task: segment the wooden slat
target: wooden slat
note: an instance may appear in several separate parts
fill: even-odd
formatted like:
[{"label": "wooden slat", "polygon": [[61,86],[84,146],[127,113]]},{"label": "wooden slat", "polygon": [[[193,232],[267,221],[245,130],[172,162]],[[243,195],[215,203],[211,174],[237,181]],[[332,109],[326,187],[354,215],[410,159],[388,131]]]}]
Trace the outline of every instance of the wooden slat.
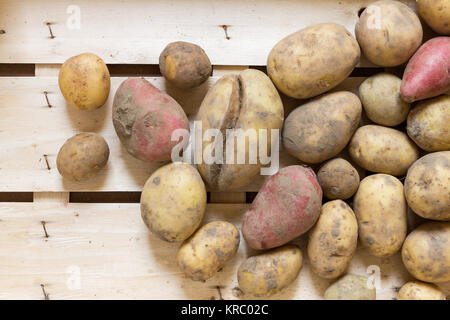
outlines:
[{"label": "wooden slat", "polygon": [[[179,243],[167,243],[149,233],[140,217],[139,204],[91,204],[69,203],[64,205],[23,203],[0,203],[0,243],[5,244],[0,246],[0,299],[44,299],[41,284],[50,299],[201,299],[218,298],[216,286],[220,286],[224,299],[235,299],[239,294],[236,272],[239,265],[245,258],[257,252],[247,247],[242,238],[238,254],[217,275],[204,283],[191,281],[185,278],[176,265],[176,254]],[[395,287],[400,286],[410,278],[402,264],[399,254],[389,258],[382,259],[369,256],[366,251],[360,248],[351,263],[349,272],[365,275],[368,265],[380,266],[382,287],[378,290],[377,299],[391,299],[396,296]],[[303,250],[304,265],[297,280],[285,292],[273,298],[278,299],[319,299],[331,281],[319,278],[310,271],[305,249],[306,235],[294,241]],[[209,204],[204,222],[223,219],[239,226],[248,204]],[[41,223],[45,222],[46,232]]]},{"label": "wooden slat", "polygon": [[[105,0],[92,1],[88,0],[55,0],[44,2],[29,0],[0,0],[0,30],[4,31],[0,36],[0,63],[63,63],[68,57],[87,51],[96,53],[108,63],[157,64],[160,52],[170,42],[180,40],[194,42],[203,47],[214,65],[265,65],[268,53],[277,42],[289,34],[307,26],[318,23],[333,22],[343,24],[352,34],[358,18],[358,11],[373,0],[323,0],[319,1],[301,0],[285,0],[281,1],[263,0],[221,0],[217,1],[197,0],[188,1],[180,0],[156,0],[152,1],[130,0],[125,2]],[[80,10],[80,29],[69,29],[67,23],[71,16],[68,11],[70,5],[77,5]],[[414,7],[415,0],[401,0]],[[363,59],[361,66],[372,65]]]}]

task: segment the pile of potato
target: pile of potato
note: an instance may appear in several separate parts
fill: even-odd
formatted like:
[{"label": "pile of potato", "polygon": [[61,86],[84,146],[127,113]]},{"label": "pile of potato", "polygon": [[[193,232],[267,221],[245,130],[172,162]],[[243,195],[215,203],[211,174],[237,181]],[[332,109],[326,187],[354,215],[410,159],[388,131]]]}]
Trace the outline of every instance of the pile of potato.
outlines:
[{"label": "pile of potato", "polygon": [[[313,272],[322,278],[337,279],[325,292],[325,299],[376,299],[376,289],[368,286],[367,278],[346,273],[359,242],[372,256],[387,257],[401,251],[404,266],[416,280],[407,283],[399,290],[398,299],[446,299],[435,284],[450,281],[450,96],[446,95],[450,88],[450,4],[445,0],[418,0],[419,14],[437,32],[443,34],[422,44],[422,24],[414,11],[400,2],[383,0],[372,3],[363,11],[355,28],[356,39],[343,26],[332,23],[314,25],[291,34],[276,44],[268,55],[267,73],[252,69],[224,76],[209,90],[198,111],[197,119],[202,121],[204,130],[214,128],[223,132],[227,129],[282,129],[283,149],[299,160],[299,164],[282,168],[265,182],[244,217],[241,231],[247,245],[257,250],[269,250],[243,261],[237,273],[240,289],[248,296],[269,297],[289,286],[300,273],[303,259],[301,249],[289,242],[308,232],[307,256]],[[148,228],[162,240],[181,243],[176,262],[188,278],[204,281],[214,276],[236,254],[241,238],[238,228],[226,221],[215,221],[201,226],[206,207],[206,188],[228,191],[247,185],[258,175],[263,164],[258,158],[255,164],[200,164],[196,167],[180,162],[167,164],[154,172],[144,185],[140,203],[142,218]],[[130,154],[144,161],[157,162],[170,160],[173,147],[180,141],[171,141],[172,131],[179,129],[189,130],[189,122],[181,106],[172,98],[142,78],[131,78],[123,82],[115,94],[112,118],[119,139]],[[70,105],[83,110],[92,110],[103,105],[109,94],[109,73],[103,61],[93,54],[83,54],[65,61],[59,79],[61,91]],[[212,69],[209,58],[199,46],[184,42],[173,42],[164,49],[159,60],[161,72],[168,82],[185,91],[207,81]],[[82,133],[68,140],[58,153],[58,169],[63,177],[79,181],[90,178],[107,164],[109,149],[103,138],[93,133]],[[348,77],[359,62],[361,54],[376,65],[390,67],[407,63],[402,79],[385,72],[370,77],[361,84],[357,94],[346,91],[329,92]],[[277,90],[292,98],[307,99],[284,119],[283,103]],[[427,221],[408,234],[407,208]],[[321,164],[316,172],[307,165]],[[250,138],[248,144],[258,143]]]}]

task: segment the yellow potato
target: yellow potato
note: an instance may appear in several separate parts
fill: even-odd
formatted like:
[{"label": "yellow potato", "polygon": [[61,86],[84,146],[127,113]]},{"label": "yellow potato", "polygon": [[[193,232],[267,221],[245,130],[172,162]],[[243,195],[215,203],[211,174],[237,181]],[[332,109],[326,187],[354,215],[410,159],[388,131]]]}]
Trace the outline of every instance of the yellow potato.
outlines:
[{"label": "yellow potato", "polygon": [[380,257],[384,257],[389,256],[397,252],[401,247],[406,236],[407,228],[407,204],[404,195],[403,185],[398,179],[392,176],[384,174],[374,174],[363,179],[354,198],[354,210],[358,223],[359,237],[361,244],[367,248],[370,254]]},{"label": "yellow potato", "polygon": [[416,279],[427,282],[438,283],[450,281],[450,222],[430,222],[421,225],[409,234],[404,243],[402,249],[402,260],[406,268]]},{"label": "yellow potato", "polygon": [[355,27],[355,35],[363,53],[370,61],[378,65],[388,67],[393,66],[397,66],[408,61],[421,44],[423,35],[422,27],[418,16],[406,5],[397,1],[390,1],[382,0],[370,4],[362,13]]},{"label": "yellow potato", "polygon": [[324,295],[325,300],[376,300],[376,289],[369,286],[368,282],[368,278],[361,276],[351,274],[347,274],[339,279],[334,283],[327,288]]},{"label": "yellow potato", "polygon": [[419,152],[416,146],[408,137],[405,133],[394,129],[375,125],[366,125],[357,129],[349,144],[349,152],[351,157],[356,164],[363,168],[373,172],[382,173],[398,176],[404,175],[413,162],[419,158]]},{"label": "yellow potato", "polygon": [[281,291],[290,285],[297,277],[302,266],[302,254],[299,248],[294,245],[286,245],[249,258],[240,265],[238,272],[238,278],[239,288],[246,294],[258,297],[269,297]]},{"label": "yellow potato", "polygon": [[417,0],[417,7],[419,14],[432,29],[436,32],[440,34],[450,36],[450,2],[447,0]]},{"label": "yellow potato", "polygon": [[187,277],[193,280],[197,280],[204,281],[210,278],[224,266],[235,254],[238,248],[240,239],[239,231],[230,223],[222,221],[214,221],[203,226],[199,229],[189,238],[183,242],[179,249],[177,256],[178,265]]},{"label": "yellow potato", "polygon": [[450,190],[449,186],[450,176],[450,151],[442,151],[428,154],[416,161],[409,169],[405,181],[405,193],[408,204],[415,213],[422,217],[427,219],[449,221],[450,219]]},{"label": "yellow potato", "polygon": [[331,200],[338,199],[344,200],[350,198],[357,191],[360,181],[360,177],[358,171],[346,160],[342,158],[335,158],[325,163],[319,170],[317,176],[320,185],[326,198]]},{"label": "yellow potato", "polygon": [[416,281],[410,281],[403,285],[399,291],[397,296],[397,300],[445,300],[446,298],[444,294],[437,286],[433,284]]},{"label": "yellow potato", "polygon": [[347,78],[359,61],[360,57],[360,50],[357,42],[344,26],[333,23],[324,23],[307,27],[288,36],[277,43],[268,56],[267,69],[268,74],[278,89],[290,97],[301,99],[309,98],[325,92],[333,88]]},{"label": "yellow potato", "polygon": [[140,205],[142,218],[148,228],[155,234],[162,239],[170,242],[177,241],[182,241],[189,237],[198,227],[203,219],[206,207],[206,191],[205,186],[200,176],[197,171],[193,166],[179,162],[166,165],[155,171],[149,178],[145,184],[142,191]]},{"label": "yellow potato", "polygon": [[59,87],[65,99],[69,105],[82,110],[91,110],[101,107],[106,101],[109,95],[110,87],[110,75],[107,67],[101,58],[91,53],[85,53],[72,57],[65,61],[60,70],[59,75]]},{"label": "yellow potato", "polygon": [[309,240],[307,250],[312,271],[321,277],[329,279],[335,278],[343,274],[346,270],[352,258],[357,246],[358,232],[358,227],[355,215],[352,210],[346,203],[341,200],[335,200],[325,203],[322,207],[321,214],[317,222],[309,234]]}]

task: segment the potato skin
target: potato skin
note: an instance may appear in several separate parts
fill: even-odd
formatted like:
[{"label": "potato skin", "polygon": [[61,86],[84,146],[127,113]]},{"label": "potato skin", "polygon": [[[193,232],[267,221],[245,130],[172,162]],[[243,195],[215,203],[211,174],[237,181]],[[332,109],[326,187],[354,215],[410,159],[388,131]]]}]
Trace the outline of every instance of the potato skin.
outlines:
[{"label": "potato skin", "polygon": [[204,281],[212,277],[218,271],[223,268],[227,261],[231,259],[235,254],[239,245],[240,237],[238,229],[230,223],[222,221],[214,221],[203,226],[194,233],[191,237],[184,241],[180,247],[177,255],[177,259],[179,267],[189,279]]},{"label": "potato skin", "polygon": [[450,222],[430,222],[421,225],[409,234],[403,245],[402,252],[402,260],[409,273],[417,279],[425,282],[438,283],[450,281]]},{"label": "potato skin", "polygon": [[347,199],[354,195],[358,188],[360,182],[360,178],[357,170],[346,160],[342,158],[336,158],[326,162],[318,171],[317,175],[319,183],[326,198],[331,200],[338,199],[346,200]]},{"label": "potato skin", "polygon": [[359,94],[365,113],[369,119],[378,124],[386,126],[395,126],[406,120],[410,108],[410,104],[402,100],[400,94],[401,79],[394,75],[387,73],[380,73],[366,79],[359,87]]},{"label": "potato skin", "polygon": [[[223,164],[208,164],[197,157],[198,170],[211,189],[223,191],[236,189],[252,182],[256,175],[260,174],[261,164],[258,156],[255,164],[251,164],[247,159],[244,164],[236,164],[237,154],[243,150],[238,148],[236,142],[234,150],[226,150],[226,129],[242,129],[244,135],[247,130],[255,129],[257,135],[260,129],[266,129],[268,137],[267,142],[267,150],[271,151],[271,141],[270,136],[273,129],[280,130],[283,124],[284,112],[282,101],[276,89],[270,80],[263,72],[253,69],[248,69],[236,75],[226,75],[219,79],[213,87],[209,90],[202,103],[197,115],[197,120],[202,122],[203,135],[207,129],[219,129],[223,136],[223,151],[224,155]],[[249,158],[249,145],[258,145],[258,138],[250,136],[245,149],[245,159]],[[227,153],[234,153],[235,164],[226,163]],[[211,141],[203,141],[203,150],[205,151],[213,145],[215,139]]]},{"label": "potato skin", "polygon": [[352,159],[357,165],[365,169],[373,172],[382,173],[398,176],[404,175],[413,162],[419,158],[419,152],[416,146],[408,137],[405,133],[394,129],[375,125],[368,125],[358,128],[349,143],[349,152]]},{"label": "potato skin", "polygon": [[407,132],[410,138],[421,148],[429,152],[450,150],[450,96],[446,95],[443,95],[436,98],[420,102],[410,112],[407,119]]},{"label": "potato skin", "polygon": [[409,169],[405,181],[405,194],[408,204],[415,213],[423,218],[435,220],[450,221],[450,192],[449,188],[450,174],[450,151],[442,151],[425,155],[414,163]]},{"label": "potato skin", "polygon": [[436,285],[419,281],[410,281],[403,285],[399,291],[397,296],[397,300],[444,300],[447,298],[444,294]]},{"label": "potato skin", "polygon": [[106,101],[109,95],[110,89],[110,76],[108,68],[101,58],[91,53],[85,53],[72,57],[65,61],[60,70],[58,79],[60,89],[66,101],[73,107],[83,110],[91,110],[101,107]]},{"label": "potato skin", "polygon": [[344,149],[353,134],[357,128],[361,117],[362,108],[361,103],[357,96],[350,92],[340,91],[341,92],[328,93],[314,99],[307,103],[302,105],[291,112],[285,121],[282,134],[283,144],[287,152],[304,162],[309,163],[319,163],[335,156]]},{"label": "potato skin", "polygon": [[239,287],[245,294],[257,297],[269,297],[281,291],[290,285],[297,277],[302,266],[302,252],[296,245],[286,245],[279,248],[273,249],[256,256],[250,257],[241,264],[238,270],[238,279]]},{"label": "potato skin", "polygon": [[168,82],[181,89],[188,89],[198,86],[207,80],[212,72],[212,68],[210,60],[202,48],[196,44],[180,41],[170,43],[166,46],[160,55],[159,60],[159,65],[161,73]]},{"label": "potato skin", "polygon": [[358,228],[357,221],[352,209],[343,200],[336,200],[325,203],[322,207],[321,213],[317,222],[309,233],[309,240],[307,250],[310,263],[313,272],[323,278],[331,279],[342,275],[346,270],[353,256],[357,246],[358,232]]},{"label": "potato skin", "polygon": [[122,143],[130,154],[139,159],[150,162],[159,162],[171,160],[172,148],[179,143],[171,140],[172,132],[178,129],[183,129],[189,132],[189,124],[188,119],[184,111],[178,103],[167,94],[155,87],[143,78],[129,78],[122,83],[116,92],[113,104],[112,117],[115,130]]},{"label": "potato skin", "polygon": [[324,296],[325,300],[376,300],[376,288],[369,289],[367,285],[368,280],[366,277],[350,274],[346,274],[330,286],[325,292]]},{"label": "potato skin", "polygon": [[417,0],[417,7],[419,14],[432,29],[437,33],[444,35],[450,36],[450,3],[446,0]]},{"label": "potato skin", "polygon": [[255,249],[268,249],[283,245],[295,238],[308,231],[314,224],[319,216],[322,200],[322,192],[313,170],[302,166],[295,165],[282,168],[278,173],[270,177],[261,188],[253,202],[250,208],[245,214],[242,226],[242,233],[248,245]]},{"label": "potato skin", "polygon": [[347,78],[358,63],[360,58],[360,50],[358,44],[352,35],[342,25],[331,23],[324,23],[311,26],[296,32],[279,41],[270,52],[267,63],[267,72],[277,88],[288,96],[299,99],[306,99],[323,93],[333,88]]},{"label": "potato skin", "polygon": [[57,169],[62,176],[67,179],[77,181],[83,181],[89,179],[100,171],[107,163],[109,156],[109,148],[107,143],[101,135],[94,133],[80,133],[67,140],[58,152],[57,161]]},{"label": "potato skin", "polygon": [[354,198],[354,211],[358,222],[359,238],[362,245],[368,249],[369,253],[375,256],[382,257],[390,256],[397,252],[401,247],[406,236],[407,228],[407,204],[404,195],[403,185],[398,179],[392,176],[384,174],[374,174],[363,179]]},{"label": "potato skin", "polygon": [[156,235],[163,240],[171,242],[185,240],[197,229],[203,219],[206,208],[206,203],[207,199],[205,186],[199,174],[195,168],[188,164],[176,162],[164,166],[155,171],[149,178],[145,184],[141,195],[140,206],[142,218],[148,228]]},{"label": "potato skin", "polygon": [[423,32],[420,21],[416,14],[405,4],[395,1],[388,1],[382,0],[370,4],[362,13],[355,27],[355,35],[363,53],[370,61],[378,65],[388,67],[397,66],[407,61],[415,52],[422,42]]}]

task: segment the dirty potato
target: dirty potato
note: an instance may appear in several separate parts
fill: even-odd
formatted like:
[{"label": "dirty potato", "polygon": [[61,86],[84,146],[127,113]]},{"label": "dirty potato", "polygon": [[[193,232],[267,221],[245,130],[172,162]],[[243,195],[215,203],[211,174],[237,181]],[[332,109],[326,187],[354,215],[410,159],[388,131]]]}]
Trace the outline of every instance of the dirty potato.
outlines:
[{"label": "dirty potato", "polygon": [[398,176],[404,175],[413,162],[419,158],[419,152],[416,146],[408,137],[405,133],[394,129],[376,125],[366,125],[357,129],[349,144],[349,152],[351,157],[356,164],[365,169],[373,172],[382,173]]},{"label": "dirty potato", "polygon": [[421,148],[429,152],[450,150],[450,96],[446,95],[443,95],[436,98],[420,102],[410,112],[407,119],[407,132],[410,138]]},{"label": "dirty potato", "polygon": [[347,274],[339,279],[329,287],[325,292],[324,296],[325,300],[376,300],[376,289],[368,286],[368,278],[361,276],[351,274]]},{"label": "dirty potato", "polygon": [[286,151],[300,160],[307,163],[319,163],[333,157],[343,150],[358,126],[361,116],[362,109],[360,101],[357,96],[350,92],[340,91],[341,92],[328,93],[316,98],[292,111],[286,119],[283,128],[282,139]]},{"label": "dirty potato", "polygon": [[317,175],[319,183],[326,198],[331,199],[329,200],[340,199],[345,200],[353,196],[357,190],[360,182],[360,178],[357,170],[346,160],[342,158],[336,158],[326,162],[319,170]]},{"label": "dirty potato", "polygon": [[239,287],[244,293],[255,297],[266,298],[278,293],[290,285],[297,277],[302,266],[302,252],[296,245],[286,245],[249,258],[242,263],[238,270],[238,279]]},{"label": "dirty potato", "polygon": [[414,163],[409,169],[405,181],[405,193],[408,204],[415,213],[424,218],[435,220],[450,221],[450,190],[449,186],[450,176],[450,151],[442,151],[425,155]]},{"label": "dirty potato", "polygon": [[358,223],[359,238],[362,245],[368,249],[369,253],[375,256],[382,257],[390,256],[398,251],[401,247],[406,236],[407,228],[407,204],[405,199],[403,185],[398,179],[392,176],[384,174],[374,174],[363,179],[354,198],[354,210]]},{"label": "dirty potato", "polygon": [[173,42],[166,46],[160,55],[159,60],[159,65],[161,73],[168,82],[181,89],[188,89],[198,86],[207,80],[212,71],[211,63],[208,57],[202,48],[196,44],[180,41]]},{"label": "dirty potato", "polygon": [[288,96],[299,99],[306,99],[320,94],[332,89],[348,77],[360,59],[360,50],[357,42],[344,26],[332,23],[325,23],[311,26],[296,32],[279,41],[271,51],[267,61],[267,70],[268,74],[278,89]]},{"label": "dirty potato", "polygon": [[[260,148],[258,138],[260,130],[267,130],[267,150],[269,155],[271,150],[271,135],[279,136],[273,129],[279,130],[282,126],[284,114],[283,105],[276,89],[270,80],[263,72],[253,69],[248,69],[236,75],[226,75],[219,79],[213,87],[209,90],[200,107],[197,118],[202,124],[203,134],[214,129],[221,133],[210,140],[203,139],[203,154],[196,154],[199,172],[212,189],[219,190],[231,190],[248,184],[260,173],[261,165],[260,159],[257,155]],[[207,152],[213,161],[208,161],[202,156]],[[228,151],[228,142],[234,142]],[[228,160],[231,155],[232,162]]]},{"label": "dirty potato", "polygon": [[197,280],[204,281],[210,278],[217,272],[224,267],[227,261],[231,259],[235,254],[239,245],[240,237],[238,229],[230,223],[222,221],[214,221],[203,226],[199,229],[180,246],[177,256],[178,265],[187,277],[193,280]]},{"label": "dirty potato", "polygon": [[140,206],[142,218],[148,228],[156,235],[163,240],[172,242],[177,241],[182,241],[189,237],[199,226],[203,218],[205,212],[207,199],[205,186],[199,174],[195,168],[188,164],[179,162],[166,165],[155,171],[149,178],[145,184],[141,195]]},{"label": "dirty potato", "polygon": [[358,232],[358,227],[355,215],[352,210],[346,203],[341,200],[336,200],[325,203],[322,207],[321,213],[317,222],[311,230],[309,234],[309,240],[307,250],[312,271],[321,277],[329,279],[335,278],[343,274],[346,270],[353,256],[357,246]]},{"label": "dirty potato", "polygon": [[101,107],[106,101],[109,95],[110,89],[110,76],[108,68],[101,58],[91,53],[85,53],[72,57],[65,61],[60,70],[58,79],[60,89],[65,99],[69,105],[82,110],[91,110]]},{"label": "dirty potato", "polygon": [[450,36],[450,2],[447,0],[417,0],[417,7],[419,14],[432,29],[437,33],[444,35]]},{"label": "dirty potato", "polygon": [[402,80],[396,76],[388,73],[380,73],[366,79],[359,87],[359,94],[365,113],[369,119],[378,124],[386,126],[395,126],[406,120],[410,108],[410,104],[402,100],[400,94],[400,88]]},{"label": "dirty potato", "polygon": [[72,137],[66,141],[59,151],[57,158],[57,168],[60,174],[65,178],[70,180],[79,181],[87,180],[99,172],[106,164],[108,160],[110,151],[107,143],[101,135],[94,133],[81,133]]},{"label": "dirty potato", "polygon": [[363,53],[370,61],[378,65],[388,67],[397,66],[406,62],[415,52],[422,42],[423,32],[419,18],[409,7],[401,2],[382,0],[370,4],[362,13],[355,27],[355,35]]},{"label": "dirty potato", "polygon": [[445,300],[446,298],[445,294],[439,289],[436,285],[419,281],[410,281],[403,285],[400,289],[397,296],[397,300]]},{"label": "dirty potato", "polygon": [[438,283],[450,281],[450,222],[429,222],[421,225],[409,234],[403,245],[402,252],[402,260],[409,273],[417,279],[425,282]]}]

